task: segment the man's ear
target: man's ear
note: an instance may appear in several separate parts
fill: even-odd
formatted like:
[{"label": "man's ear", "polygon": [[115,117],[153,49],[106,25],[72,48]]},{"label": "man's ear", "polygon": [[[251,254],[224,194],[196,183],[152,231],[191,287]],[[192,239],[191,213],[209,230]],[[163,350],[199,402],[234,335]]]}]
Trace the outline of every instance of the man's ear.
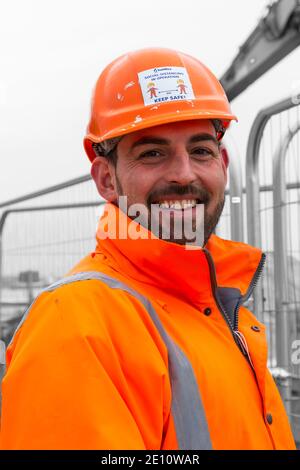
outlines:
[{"label": "man's ear", "polygon": [[98,156],[92,161],[91,171],[91,175],[97,187],[99,194],[105,199],[110,202],[116,200],[118,196],[115,188],[114,167],[109,163],[107,158]]},{"label": "man's ear", "polygon": [[220,148],[222,159],[223,162],[227,170],[229,163],[229,156],[227,150],[223,144],[221,144]]}]

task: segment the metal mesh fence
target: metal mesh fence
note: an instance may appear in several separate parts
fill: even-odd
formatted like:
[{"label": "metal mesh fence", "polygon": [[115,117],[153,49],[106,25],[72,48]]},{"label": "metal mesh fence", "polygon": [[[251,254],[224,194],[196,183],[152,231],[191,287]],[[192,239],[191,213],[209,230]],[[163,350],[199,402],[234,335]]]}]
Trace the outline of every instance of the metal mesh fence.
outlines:
[{"label": "metal mesh fence", "polygon": [[267,255],[267,260],[261,284],[261,295],[262,303],[258,313],[261,319],[267,328],[269,351],[269,365],[278,384],[298,443],[300,438],[300,356],[295,353],[300,336],[300,188],[300,135],[296,128],[300,120],[300,108],[287,103],[284,110],[274,109],[274,113],[268,119],[263,131],[256,156],[258,163],[257,173],[259,177],[260,192],[259,197],[259,220],[255,222],[248,212],[248,219],[259,227],[261,246],[263,250]]},{"label": "metal mesh fence", "polygon": [[0,217],[2,222],[0,240],[0,319],[2,330],[2,336],[7,342],[11,336],[17,323],[28,305],[40,290],[65,274],[84,256],[95,249],[95,234],[98,220],[103,209],[104,202],[100,197],[93,182],[88,175],[35,194],[23,197],[8,205],[3,203],[0,207]]}]

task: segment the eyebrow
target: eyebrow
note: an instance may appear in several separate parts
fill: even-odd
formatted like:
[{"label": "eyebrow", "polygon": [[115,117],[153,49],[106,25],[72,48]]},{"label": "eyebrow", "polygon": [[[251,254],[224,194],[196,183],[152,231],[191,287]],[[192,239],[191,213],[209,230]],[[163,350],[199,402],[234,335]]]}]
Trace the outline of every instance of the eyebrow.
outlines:
[{"label": "eyebrow", "polygon": [[203,141],[211,141],[217,145],[219,147],[220,142],[218,141],[216,137],[210,134],[205,133],[201,133],[193,136],[189,139],[189,143],[195,143]]},{"label": "eyebrow", "polygon": [[167,139],[161,138],[154,136],[146,136],[144,137],[143,137],[134,142],[131,147],[131,150],[139,146],[150,144],[161,145],[170,145],[171,141]]},{"label": "eyebrow", "polygon": [[[160,145],[169,145],[171,144],[171,140],[154,136],[144,136],[139,139],[133,143],[130,150],[132,150],[137,147],[149,144]],[[216,145],[219,147],[219,142],[216,137],[210,134],[204,133],[200,133],[202,134],[197,134],[193,136],[189,139],[188,143],[195,143],[205,141],[211,141]]]}]

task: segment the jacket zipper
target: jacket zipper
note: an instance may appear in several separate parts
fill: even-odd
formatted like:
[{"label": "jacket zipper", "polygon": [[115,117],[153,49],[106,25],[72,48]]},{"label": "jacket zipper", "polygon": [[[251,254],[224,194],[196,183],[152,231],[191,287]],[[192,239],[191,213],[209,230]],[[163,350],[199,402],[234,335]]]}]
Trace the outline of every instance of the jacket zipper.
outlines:
[{"label": "jacket zipper", "polygon": [[261,259],[257,268],[251,281],[248,289],[245,295],[241,297],[236,307],[234,314],[234,324],[231,320],[220,300],[216,290],[217,286],[216,274],[214,264],[211,255],[207,249],[203,248],[209,266],[212,288],[213,296],[218,308],[226,322],[232,334],[234,340],[237,345],[243,354],[247,359],[253,370],[253,365],[251,359],[243,341],[241,337],[243,338],[241,334],[238,330],[238,315],[240,306],[250,297],[261,275],[265,261],[266,256],[263,252]]}]

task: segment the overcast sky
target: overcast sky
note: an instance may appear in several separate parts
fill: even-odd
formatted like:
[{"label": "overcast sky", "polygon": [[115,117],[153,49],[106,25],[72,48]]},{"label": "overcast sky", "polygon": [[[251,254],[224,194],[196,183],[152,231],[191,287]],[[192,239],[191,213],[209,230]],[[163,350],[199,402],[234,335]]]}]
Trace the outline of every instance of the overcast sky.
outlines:
[{"label": "overcast sky", "polygon": [[[87,123],[92,89],[97,78],[104,66],[116,57],[129,50],[152,46],[158,46],[174,48],[198,57],[220,77],[227,68],[243,42],[256,25],[267,2],[263,0],[153,0],[148,2],[141,0],[50,0],[0,0],[1,7],[0,28],[0,189],[0,202],[88,173],[89,165],[82,146],[82,141]],[[289,94],[293,83],[300,80],[299,50],[297,50],[233,102],[232,107],[239,120],[232,132],[243,161],[248,133],[252,122],[259,109]]]}]

